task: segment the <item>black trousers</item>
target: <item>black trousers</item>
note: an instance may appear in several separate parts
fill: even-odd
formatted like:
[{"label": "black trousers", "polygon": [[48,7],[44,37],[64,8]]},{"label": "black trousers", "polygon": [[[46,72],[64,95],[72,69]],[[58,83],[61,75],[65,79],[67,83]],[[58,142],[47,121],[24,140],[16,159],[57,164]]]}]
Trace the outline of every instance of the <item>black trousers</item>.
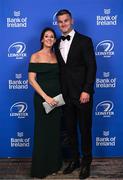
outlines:
[{"label": "black trousers", "polygon": [[67,97],[66,104],[63,109],[64,115],[65,120],[67,128],[70,141],[71,150],[72,160],[75,161],[80,158],[78,147],[78,142],[77,129],[77,125],[79,122],[79,126],[81,137],[81,150],[83,155],[82,162],[84,164],[90,164],[92,160],[92,131],[91,133],[92,127],[92,112],[93,102],[93,98],[91,97],[89,102],[87,103],[80,104],[79,100],[73,99],[68,99]]}]

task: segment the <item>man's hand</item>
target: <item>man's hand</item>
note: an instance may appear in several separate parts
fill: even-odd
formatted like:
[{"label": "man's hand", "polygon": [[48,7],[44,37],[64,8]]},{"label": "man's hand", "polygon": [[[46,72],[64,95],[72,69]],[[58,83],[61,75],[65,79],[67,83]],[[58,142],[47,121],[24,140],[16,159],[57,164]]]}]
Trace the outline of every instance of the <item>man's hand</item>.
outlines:
[{"label": "man's hand", "polygon": [[85,103],[89,102],[90,98],[90,94],[89,94],[86,92],[82,92],[80,96],[80,103]]}]

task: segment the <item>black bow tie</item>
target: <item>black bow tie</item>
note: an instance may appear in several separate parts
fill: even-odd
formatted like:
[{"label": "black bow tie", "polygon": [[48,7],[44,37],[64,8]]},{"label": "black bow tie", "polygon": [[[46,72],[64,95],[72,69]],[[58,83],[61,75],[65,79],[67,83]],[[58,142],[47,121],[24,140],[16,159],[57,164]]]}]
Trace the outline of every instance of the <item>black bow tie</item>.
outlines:
[{"label": "black bow tie", "polygon": [[61,36],[61,39],[64,41],[66,38],[69,42],[70,38],[70,35],[66,35],[68,36]]}]

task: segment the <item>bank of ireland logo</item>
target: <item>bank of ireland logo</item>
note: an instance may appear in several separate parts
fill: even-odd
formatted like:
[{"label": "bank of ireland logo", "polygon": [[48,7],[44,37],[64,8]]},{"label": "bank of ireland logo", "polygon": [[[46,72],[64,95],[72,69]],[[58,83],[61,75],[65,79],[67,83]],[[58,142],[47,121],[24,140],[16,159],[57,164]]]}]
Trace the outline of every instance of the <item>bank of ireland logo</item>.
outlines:
[{"label": "bank of ireland logo", "polygon": [[110,76],[110,72],[103,72],[103,76],[104,78],[108,78]]},{"label": "bank of ireland logo", "polygon": [[22,132],[17,132],[17,135],[15,137],[11,137],[10,139],[11,147],[14,148],[19,148],[30,147],[30,142],[31,138],[30,137],[26,137],[24,136],[24,132],[20,131]]},{"label": "bank of ireland logo", "polygon": [[116,87],[117,79],[116,77],[111,78],[110,76],[113,76],[109,74],[111,73],[109,72],[103,72],[103,77],[102,78],[98,78],[97,76],[96,81],[96,88],[115,88]]},{"label": "bank of ireland logo", "polygon": [[101,136],[97,136],[96,139],[96,146],[99,147],[99,146],[102,147],[115,147],[116,145],[116,136],[110,136],[110,131],[108,130],[103,130],[102,135]]},{"label": "bank of ireland logo", "polygon": [[11,58],[22,59],[26,57],[26,53],[25,52],[26,48],[26,44],[22,42],[16,42],[14,43],[13,43],[9,46],[8,51],[8,57]]},{"label": "bank of ireland logo", "polygon": [[97,104],[96,109],[95,115],[97,116],[110,117],[113,115],[114,115],[114,110],[113,112],[114,104],[112,101],[106,100],[107,101],[103,101]]},{"label": "bank of ireland logo", "polygon": [[98,14],[96,17],[96,22],[97,26],[116,26],[117,25],[118,15],[113,13],[112,15],[111,11],[113,10],[109,9],[105,9],[103,10],[104,14],[102,15],[103,14]]},{"label": "bank of ireland logo", "polygon": [[15,78],[17,79],[21,79],[22,77],[22,73],[18,74],[15,74]]},{"label": "bank of ireland logo", "polygon": [[106,136],[104,137],[109,136],[109,131],[105,131],[104,129],[103,134],[103,136]]},{"label": "bank of ireland logo", "polygon": [[57,22],[56,15],[58,11],[54,13],[53,18],[53,25],[57,25]]},{"label": "bank of ireland logo", "polygon": [[96,54],[95,52],[96,56],[102,56],[108,58],[114,55],[114,50],[113,52],[114,46],[114,45],[113,41],[109,40],[104,40],[100,42],[99,42],[96,47]]},{"label": "bank of ireland logo", "polygon": [[8,28],[27,28],[28,18],[29,17],[24,17],[20,14],[24,14],[19,10],[14,10],[13,13],[13,15],[12,15],[8,17],[7,17],[6,21],[7,25],[6,23],[7,27]]},{"label": "bank of ireland logo", "polygon": [[23,89],[24,90],[28,89],[28,79],[23,79],[22,74],[23,73],[17,73],[19,74],[15,74],[15,77],[11,79],[8,80],[9,89],[12,90],[19,90]]},{"label": "bank of ireland logo", "polygon": [[10,115],[11,117],[24,118],[28,116],[27,109],[28,108],[27,103],[23,102],[17,102],[13,104],[10,109]]},{"label": "bank of ireland logo", "polygon": [[13,13],[15,17],[18,17],[22,14],[21,13],[20,11],[16,11],[16,9]]},{"label": "bank of ireland logo", "polygon": [[111,9],[104,9],[104,14],[109,15],[111,13]]}]

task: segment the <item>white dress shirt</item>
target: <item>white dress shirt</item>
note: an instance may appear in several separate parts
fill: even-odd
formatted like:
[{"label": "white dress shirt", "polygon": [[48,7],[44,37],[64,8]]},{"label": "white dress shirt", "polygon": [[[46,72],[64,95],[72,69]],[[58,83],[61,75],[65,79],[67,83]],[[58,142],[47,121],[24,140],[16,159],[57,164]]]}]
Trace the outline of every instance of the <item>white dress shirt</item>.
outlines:
[{"label": "white dress shirt", "polygon": [[65,61],[65,64],[67,62],[67,58],[69,51],[73,38],[75,34],[75,31],[73,30],[68,34],[66,35],[70,35],[70,39],[69,42],[66,38],[63,42],[63,40],[61,40],[59,48],[64,61]]}]

